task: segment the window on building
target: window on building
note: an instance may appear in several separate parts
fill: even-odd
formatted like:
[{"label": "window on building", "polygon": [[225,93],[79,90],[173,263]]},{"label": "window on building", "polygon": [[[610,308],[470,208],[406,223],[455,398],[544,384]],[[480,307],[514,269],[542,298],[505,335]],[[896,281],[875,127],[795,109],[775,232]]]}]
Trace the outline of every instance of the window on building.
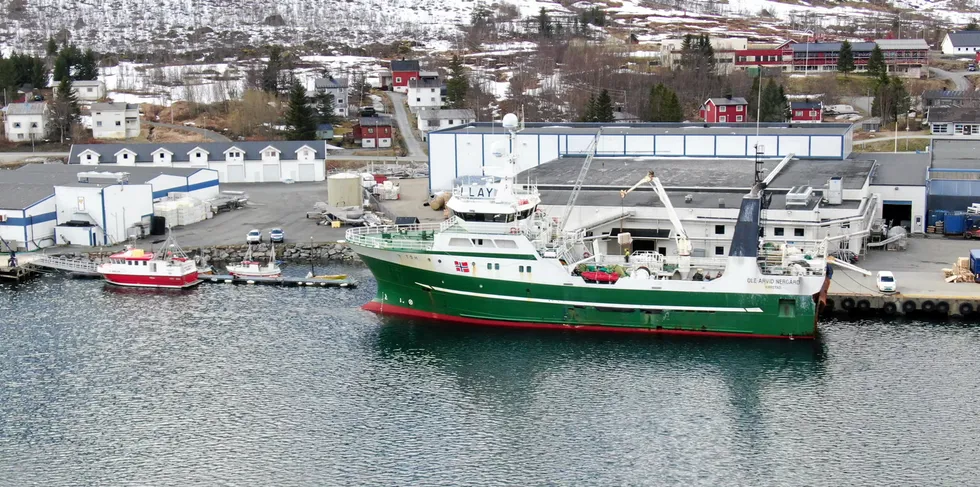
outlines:
[{"label": "window on building", "polygon": [[727,107],[725,106],[720,106],[718,111],[724,113],[722,112],[726,112]]},{"label": "window on building", "polygon": [[738,122],[742,122],[743,120],[743,116],[740,115],[736,117],[736,121]]},{"label": "window on building", "polygon": [[121,121],[116,121],[115,123],[115,127],[116,125],[117,127],[122,125]]},{"label": "window on building", "polygon": [[22,139],[24,138],[24,134],[22,133],[18,133],[17,135],[17,139]]},{"label": "window on building", "polygon": [[396,77],[395,79],[395,83],[400,83],[402,82],[402,78],[400,77]]},{"label": "window on building", "polygon": [[724,235],[725,233],[725,225],[715,225],[715,234],[718,235]]},{"label": "window on building", "polygon": [[724,247],[722,246],[716,246],[715,249],[715,255],[724,255]]},{"label": "window on building", "polygon": [[128,153],[124,153],[123,155],[123,159],[127,159],[129,158],[129,154]]},{"label": "window on building", "polygon": [[795,115],[799,117],[802,117],[803,115],[803,111],[801,110],[797,110],[796,112],[795,110]]},{"label": "window on building", "polygon": [[91,154],[87,154],[89,155],[86,155],[86,160],[90,160],[92,159],[92,155]]},{"label": "window on building", "polygon": [[421,98],[417,97],[416,100],[417,102],[421,102]]},{"label": "window on building", "polygon": [[96,124],[97,127],[101,127],[103,126],[103,122],[101,121],[97,121]]},{"label": "window on building", "polygon": [[742,112],[744,108],[742,105],[738,105],[737,107],[736,105],[736,111],[738,112]]},{"label": "window on building", "polygon": [[196,154],[195,152],[195,157],[200,158],[202,157],[202,153],[198,152]]},{"label": "window on building", "polygon": [[373,134],[374,133],[374,129],[372,128],[368,128],[368,132],[369,134]]},{"label": "window on building", "polygon": [[722,116],[719,117],[719,122],[727,122],[727,116],[722,115]]},{"label": "window on building", "polygon": [[817,115],[817,114],[816,110],[811,110],[810,112],[810,116],[812,117],[816,117]]},{"label": "window on building", "polygon": [[434,99],[436,98],[432,97],[431,96],[430,101],[434,102],[436,100]]},{"label": "window on building", "polygon": [[13,125],[14,128],[21,128],[21,123],[19,122],[14,122]]},{"label": "window on building", "polygon": [[780,227],[775,227],[774,230],[774,236],[783,236],[784,234],[784,228]]},{"label": "window on building", "polygon": [[451,118],[448,122],[451,126],[454,122]]},{"label": "window on building", "polygon": [[31,124],[31,128],[38,128],[38,126],[37,122],[32,122]]},{"label": "window on building", "polygon": [[795,228],[794,231],[794,236],[797,237],[804,237],[804,229],[802,228]]}]

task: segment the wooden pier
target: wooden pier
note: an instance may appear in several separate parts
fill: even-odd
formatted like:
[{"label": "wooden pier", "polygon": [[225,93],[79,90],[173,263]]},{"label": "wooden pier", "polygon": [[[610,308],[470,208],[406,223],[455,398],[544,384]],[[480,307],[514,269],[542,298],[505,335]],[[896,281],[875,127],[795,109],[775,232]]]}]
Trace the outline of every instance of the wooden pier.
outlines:
[{"label": "wooden pier", "polygon": [[29,265],[18,265],[20,266],[12,267],[0,266],[0,282],[4,281],[16,283],[19,283],[30,279],[38,274],[36,269]]}]

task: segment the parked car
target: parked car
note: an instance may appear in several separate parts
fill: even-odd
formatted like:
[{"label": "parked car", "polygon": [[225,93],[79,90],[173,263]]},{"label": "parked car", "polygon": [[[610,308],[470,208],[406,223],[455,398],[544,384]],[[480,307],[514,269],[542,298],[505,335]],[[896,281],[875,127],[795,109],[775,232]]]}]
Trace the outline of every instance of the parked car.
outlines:
[{"label": "parked car", "polygon": [[877,274],[877,286],[880,291],[889,293],[897,291],[897,283],[892,272],[888,271],[879,271]]},{"label": "parked car", "polygon": [[246,237],[246,243],[250,244],[257,243],[262,243],[262,235],[259,229],[253,229],[249,231]]},{"label": "parked car", "polygon": [[968,67],[968,71],[969,71],[973,72],[977,70],[977,65],[975,64],[970,64]]},{"label": "parked car", "polygon": [[284,241],[284,233],[282,229],[278,228],[275,228],[270,231],[270,242],[281,243]]}]

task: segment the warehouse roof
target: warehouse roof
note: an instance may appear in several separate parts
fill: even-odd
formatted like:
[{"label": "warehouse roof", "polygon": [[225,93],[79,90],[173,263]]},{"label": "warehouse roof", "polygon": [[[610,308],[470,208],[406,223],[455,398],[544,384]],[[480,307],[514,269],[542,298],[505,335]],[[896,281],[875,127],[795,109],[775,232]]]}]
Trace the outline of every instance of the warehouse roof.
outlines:
[{"label": "warehouse roof", "polygon": [[[650,171],[654,171],[666,188],[736,188],[748,190],[754,182],[755,162],[750,159],[615,158],[594,158],[587,175],[586,187],[627,189],[646,175]],[[808,185],[818,188],[823,187],[831,177],[842,176],[844,189],[859,189],[863,187],[871,171],[874,161],[834,160],[792,160],[785,166],[771,183],[769,187],[785,189],[800,185]],[[540,188],[571,189],[581,169],[584,157],[566,157],[549,162],[525,171],[518,176],[517,180],[529,179],[537,183]],[[778,164],[779,159],[765,159],[762,169],[766,175]]]},{"label": "warehouse roof", "polygon": [[930,155],[926,153],[853,153],[852,158],[856,160],[875,161],[877,164],[872,175],[872,184],[877,185],[904,186],[925,186],[926,174],[930,161]]},{"label": "warehouse roof", "polygon": [[[829,42],[827,43],[805,43],[793,44],[791,47],[794,53],[802,53],[837,52],[841,50],[842,42]],[[852,52],[865,51],[872,51],[875,46],[875,42],[855,42],[851,44]]]},{"label": "warehouse roof", "polygon": [[873,41],[883,50],[928,50],[929,48],[928,44],[925,39],[881,39]]},{"label": "warehouse roof", "polygon": [[54,194],[53,186],[46,184],[16,183],[5,179],[7,173],[13,171],[0,171],[0,209],[17,210],[23,210],[44,199]]},{"label": "warehouse roof", "polygon": [[425,109],[418,112],[418,117],[423,120],[458,120],[462,121],[475,119],[475,112],[471,109]]},{"label": "warehouse roof", "polygon": [[322,139],[318,141],[246,141],[224,142],[190,143],[140,143],[118,144],[80,144],[72,145],[70,154],[68,159],[70,164],[79,164],[78,155],[87,150],[91,150],[99,155],[99,162],[105,164],[111,164],[116,162],[115,154],[124,148],[136,153],[135,162],[152,162],[153,154],[160,149],[166,150],[172,154],[172,162],[189,162],[189,154],[196,149],[202,149],[209,153],[211,159],[223,160],[225,151],[235,149],[245,153],[244,160],[261,160],[260,152],[267,147],[271,146],[287,155],[295,155],[296,151],[305,146],[315,151],[316,155],[321,158],[325,156],[325,143]]},{"label": "warehouse roof", "polygon": [[[563,123],[532,122],[527,124],[520,134],[531,135],[537,134],[584,135],[594,135],[601,126],[603,135],[755,135],[757,128],[755,123],[706,124],[702,122],[696,123]],[[810,135],[833,135],[842,136],[851,130],[852,124],[846,123],[798,124],[776,123],[761,123],[758,128],[759,134],[764,136],[781,135],[803,136]],[[499,122],[474,122],[468,124],[439,130],[432,133],[506,133]]]},{"label": "warehouse roof", "polygon": [[980,140],[976,139],[960,138],[955,139],[934,139],[931,146],[932,160],[931,167],[939,169],[980,169],[980,161],[977,160],[977,154],[980,153]]},{"label": "warehouse roof", "polygon": [[928,118],[928,122],[970,122],[975,123],[980,122],[980,108],[968,107],[954,107],[936,106],[929,109]]},{"label": "warehouse roof", "polygon": [[[666,191],[672,205],[677,208],[728,208],[737,211],[747,192],[715,191]],[[622,199],[618,191],[606,190],[583,190],[575,203],[580,206],[621,207],[664,207],[662,203],[653,191],[647,190],[634,191]],[[541,190],[542,205],[563,206],[567,204],[571,190]],[[785,193],[773,193],[770,209],[785,209]],[[841,205],[834,205],[832,208],[855,209],[860,207],[860,202],[855,200],[844,200]],[[814,197],[808,202],[807,209],[815,209],[820,203],[820,199]],[[687,201],[688,196],[692,197]]]}]

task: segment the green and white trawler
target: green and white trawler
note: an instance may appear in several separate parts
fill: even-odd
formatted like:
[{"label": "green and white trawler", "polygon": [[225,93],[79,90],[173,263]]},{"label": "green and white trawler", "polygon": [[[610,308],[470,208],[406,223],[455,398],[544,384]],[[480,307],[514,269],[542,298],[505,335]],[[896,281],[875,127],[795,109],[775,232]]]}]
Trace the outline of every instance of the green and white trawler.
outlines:
[{"label": "green and white trawler", "polygon": [[[451,217],[443,223],[349,229],[345,238],[374,274],[378,284],[377,296],[363,308],[380,314],[475,325],[706,335],[806,338],[815,336],[818,307],[829,283],[825,243],[813,248],[797,248],[781,243],[764,243],[760,238],[760,220],[767,181],[758,182],[742,201],[729,256],[723,259],[692,257],[687,236],[659,180],[652,173],[623,194],[642,184],[650,183],[670,213],[678,255],[665,256],[654,252],[637,252],[629,256],[600,254],[595,237],[586,237],[584,231],[564,231],[561,218],[548,215],[538,208],[541,201],[536,186],[516,182],[517,154],[510,152],[506,166],[487,172],[492,178],[487,186],[459,185],[448,202]],[[517,117],[509,113],[502,122],[513,143],[519,124]],[[594,152],[593,147],[568,204],[570,209]]]}]

